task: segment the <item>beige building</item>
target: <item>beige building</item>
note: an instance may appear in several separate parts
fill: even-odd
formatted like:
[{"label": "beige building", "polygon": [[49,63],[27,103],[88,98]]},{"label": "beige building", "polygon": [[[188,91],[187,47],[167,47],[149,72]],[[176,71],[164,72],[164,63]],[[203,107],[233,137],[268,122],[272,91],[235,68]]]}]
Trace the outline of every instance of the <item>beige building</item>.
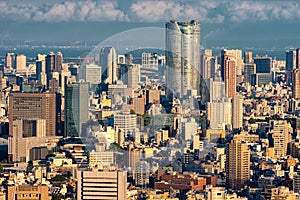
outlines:
[{"label": "beige building", "polygon": [[10,200],[12,199],[17,200],[50,200],[51,198],[52,197],[48,195],[48,186],[42,185],[38,186],[26,185],[20,185],[18,186],[8,186],[7,193],[7,199]]},{"label": "beige building", "polygon": [[243,127],[243,96],[237,95],[233,97],[232,102],[232,128],[235,129],[239,129]]},{"label": "beige building", "polygon": [[243,188],[244,182],[250,179],[250,151],[248,147],[247,143],[239,138],[240,137],[235,136],[227,146],[226,149],[226,186],[231,189],[236,190]]},{"label": "beige building", "polygon": [[126,188],[127,176],[126,172],[122,171],[76,171],[77,185],[77,199],[86,199],[109,200],[126,200]]},{"label": "beige building", "polygon": [[295,69],[292,74],[292,90],[293,98],[298,99],[300,98],[300,69]]},{"label": "beige building", "polygon": [[19,72],[25,72],[26,70],[26,56],[24,55],[16,55],[15,61],[16,65],[15,63],[16,71]]},{"label": "beige building", "polygon": [[289,133],[291,130],[291,126],[287,121],[281,120],[277,120],[279,121],[271,121],[270,124],[270,132],[272,135],[274,146],[274,158],[281,158],[286,156],[287,154],[287,145],[289,141]]},{"label": "beige building", "polygon": [[13,135],[12,131],[13,121],[19,119],[46,119],[46,136],[56,136],[56,95],[48,93],[11,93],[9,96],[9,128],[10,132],[9,135]]}]

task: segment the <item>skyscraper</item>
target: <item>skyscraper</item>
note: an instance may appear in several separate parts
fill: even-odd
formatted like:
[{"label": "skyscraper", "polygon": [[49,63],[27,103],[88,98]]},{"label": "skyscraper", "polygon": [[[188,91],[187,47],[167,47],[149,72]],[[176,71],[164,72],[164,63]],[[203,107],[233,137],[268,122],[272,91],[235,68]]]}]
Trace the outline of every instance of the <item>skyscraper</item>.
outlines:
[{"label": "skyscraper", "polygon": [[236,49],[225,49],[226,53],[226,55],[227,55],[235,60],[236,66],[236,75],[242,75],[243,65],[242,50]]},{"label": "skyscraper", "polygon": [[300,68],[298,69],[293,70],[292,75],[292,92],[293,98],[298,99],[300,98]]},{"label": "skyscraper", "polygon": [[100,65],[102,68],[102,82],[108,83],[111,84],[115,84],[117,80],[117,56],[115,48],[111,47],[102,47],[100,51]]},{"label": "skyscraper", "polygon": [[47,88],[49,87],[49,83],[52,78],[52,72],[61,72],[63,60],[63,56],[62,53],[59,52],[55,54],[56,53],[51,52],[46,56],[45,60],[46,62],[46,66],[47,84]]},{"label": "skyscraper", "polygon": [[227,97],[230,98],[234,97],[236,93],[236,63],[235,59],[231,56],[227,54],[227,50],[226,49],[221,52],[221,72],[222,80],[224,81],[225,85],[225,89]]},{"label": "skyscraper", "polygon": [[226,184],[227,188],[235,190],[238,190],[242,188],[244,184],[244,182],[250,179],[250,151],[246,142],[239,138],[239,135],[236,135],[226,147]]},{"label": "skyscraper", "polygon": [[65,129],[65,137],[83,136],[81,135],[84,134],[84,125],[88,120],[88,84],[86,83],[80,82],[78,83],[74,83],[67,85],[65,92],[65,124],[66,128]]},{"label": "skyscraper", "polygon": [[46,136],[56,136],[56,95],[48,93],[11,93],[9,96],[9,124],[10,136],[13,133],[11,132],[14,120],[21,119],[25,120],[28,119],[46,119]]},{"label": "skyscraper", "polygon": [[286,69],[287,71],[291,71],[296,68],[296,51],[294,50],[287,50],[286,53]]},{"label": "skyscraper", "polygon": [[296,50],[296,68],[300,68],[300,48],[299,48],[297,49]]},{"label": "skyscraper", "polygon": [[194,20],[187,22],[177,22],[173,20],[166,23],[166,79],[167,95],[169,96],[173,94],[174,96],[181,97],[187,94],[187,90],[197,90],[199,94],[200,64],[200,25],[198,21]]}]

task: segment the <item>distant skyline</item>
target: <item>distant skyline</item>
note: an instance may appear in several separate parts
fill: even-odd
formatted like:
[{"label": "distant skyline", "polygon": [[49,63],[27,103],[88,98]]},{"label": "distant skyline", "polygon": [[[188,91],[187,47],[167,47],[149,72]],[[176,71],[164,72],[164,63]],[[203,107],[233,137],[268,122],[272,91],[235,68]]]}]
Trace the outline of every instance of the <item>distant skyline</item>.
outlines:
[{"label": "distant skyline", "polygon": [[0,8],[1,12],[0,21],[0,40],[24,40],[47,41],[101,41],[113,35],[126,30],[143,27],[157,27],[164,28],[165,22],[174,19],[178,21],[188,21],[195,18],[201,22],[201,36],[203,45],[209,47],[224,45],[231,45],[236,48],[241,47],[252,47],[264,45],[265,47],[296,48],[300,46],[300,40],[299,36],[300,28],[300,2],[296,1],[225,1],[213,0],[209,1],[175,0],[136,0],[132,1],[126,0],[101,0],[73,1],[69,0],[65,1],[59,0],[47,1],[29,0],[25,2],[20,0],[12,0],[8,1],[0,1]]}]

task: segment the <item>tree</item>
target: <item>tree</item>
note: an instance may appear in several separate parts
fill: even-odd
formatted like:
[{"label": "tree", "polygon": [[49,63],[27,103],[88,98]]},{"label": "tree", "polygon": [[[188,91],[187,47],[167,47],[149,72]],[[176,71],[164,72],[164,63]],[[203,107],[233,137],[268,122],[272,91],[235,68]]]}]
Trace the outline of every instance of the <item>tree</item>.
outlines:
[{"label": "tree", "polygon": [[62,175],[56,175],[55,177],[51,178],[51,182],[54,182],[52,181],[56,182],[57,181],[62,182],[66,180],[66,179],[67,178]]},{"label": "tree", "polygon": [[0,163],[0,173],[3,173],[4,171],[3,167]]},{"label": "tree", "polygon": [[32,161],[28,161],[27,169],[26,170],[27,172],[31,172],[33,168],[33,162]]}]

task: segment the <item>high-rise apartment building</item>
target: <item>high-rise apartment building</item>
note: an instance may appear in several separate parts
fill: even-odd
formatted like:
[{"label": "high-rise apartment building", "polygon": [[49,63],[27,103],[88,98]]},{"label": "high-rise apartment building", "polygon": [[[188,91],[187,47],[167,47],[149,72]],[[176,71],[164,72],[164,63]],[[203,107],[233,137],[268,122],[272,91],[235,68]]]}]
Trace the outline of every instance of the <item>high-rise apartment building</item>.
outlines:
[{"label": "high-rise apartment building", "polygon": [[210,49],[204,49],[206,50],[202,51],[200,61],[201,59],[200,71],[202,78],[213,78],[215,77],[215,73],[217,62],[217,58],[213,56],[212,55],[212,50]]},{"label": "high-rise apartment building", "polygon": [[226,51],[226,55],[234,59],[235,60],[236,68],[236,75],[242,75],[243,67],[244,62],[243,64],[242,50],[236,49],[227,49],[223,50]]},{"label": "high-rise apartment building", "polygon": [[226,186],[231,189],[236,190],[243,188],[244,184],[244,182],[250,179],[250,151],[246,142],[241,139],[240,139],[238,135],[236,135],[226,147]]},{"label": "high-rise apartment building", "polygon": [[5,59],[5,64],[6,68],[12,69],[15,68],[14,63],[15,65],[15,60],[14,53],[7,53]]},{"label": "high-rise apartment building", "polygon": [[253,53],[249,51],[248,52],[244,52],[244,62],[245,64],[249,64],[253,63]]},{"label": "high-rise apartment building", "polygon": [[56,95],[49,93],[11,93],[9,96],[9,125],[10,135],[12,135],[12,131],[13,121],[19,119],[25,120],[32,119],[46,119],[46,136],[56,136]]},{"label": "high-rise apartment building", "polygon": [[272,141],[270,146],[273,146],[274,150],[274,158],[281,158],[286,156],[287,154],[287,147],[289,140],[289,136],[290,124],[286,122],[288,121],[282,120],[279,120],[275,121],[270,121],[270,133],[272,136]]},{"label": "high-rise apartment building", "polygon": [[166,23],[166,85],[167,89],[166,90],[168,96],[172,95],[179,97],[186,95],[188,90],[197,90],[199,94],[200,65],[200,25],[198,21],[194,20],[187,22],[177,22],[173,20]]},{"label": "high-rise apartment building", "polygon": [[207,103],[207,119],[209,120],[211,129],[225,129],[227,126],[230,130],[231,129],[232,123],[232,105],[230,101],[226,98],[222,98],[222,99],[213,100],[213,101]]},{"label": "high-rise apartment building", "polygon": [[82,136],[85,132],[85,124],[88,120],[88,84],[84,82],[81,82],[77,83],[73,83],[66,86],[65,95],[65,136],[67,137]]},{"label": "high-rise apartment building", "polygon": [[76,177],[78,181],[77,184],[77,199],[87,199],[108,200],[126,200],[126,188],[127,176],[126,172],[122,171],[76,171]]},{"label": "high-rise apartment building", "polygon": [[293,70],[292,75],[292,94],[293,98],[298,99],[300,99],[300,68],[298,69]]},{"label": "high-rise apartment building", "polygon": [[243,127],[243,96],[237,95],[233,97],[232,102],[232,128],[235,129],[239,129]]},{"label": "high-rise apartment building", "polygon": [[102,68],[102,82],[108,83],[111,84],[115,84],[117,80],[117,62],[118,62],[117,58],[117,54],[115,48],[111,47],[102,47],[100,51],[100,65]]},{"label": "high-rise apartment building", "polygon": [[225,85],[226,96],[229,98],[231,98],[235,96],[236,92],[236,60],[231,56],[227,54],[227,50],[226,49],[221,52],[221,72],[222,80],[224,81]]}]

